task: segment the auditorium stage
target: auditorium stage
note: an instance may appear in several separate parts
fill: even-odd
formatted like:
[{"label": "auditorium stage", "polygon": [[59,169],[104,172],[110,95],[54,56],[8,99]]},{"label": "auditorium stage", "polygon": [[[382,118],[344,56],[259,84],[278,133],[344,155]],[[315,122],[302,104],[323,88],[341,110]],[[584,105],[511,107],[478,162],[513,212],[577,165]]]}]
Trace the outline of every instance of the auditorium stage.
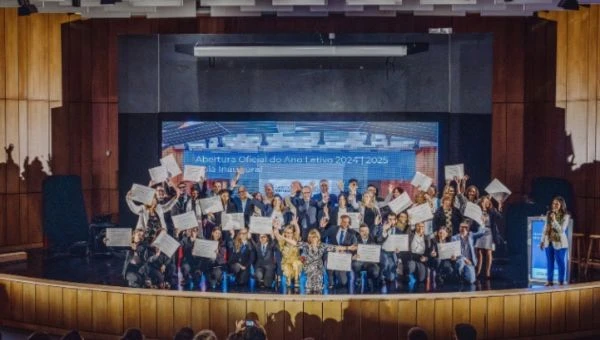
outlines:
[{"label": "auditorium stage", "polygon": [[[81,283],[106,285],[126,287],[127,283],[122,276],[122,268],[124,260],[124,253],[117,252],[110,256],[77,257],[66,254],[57,254],[51,255],[42,250],[34,250],[29,252],[28,262],[0,264],[0,273],[12,274],[35,278]],[[438,293],[493,290],[523,288],[531,287],[519,266],[519,262],[515,265],[509,264],[507,260],[499,260],[494,264],[493,276],[491,280],[480,279],[472,285],[455,282],[446,282],[442,285],[435,285],[430,282],[418,284],[401,283],[387,284],[382,287],[338,287],[327,291],[328,294],[398,294],[421,293]],[[289,294],[303,294],[299,289],[261,288],[249,285],[241,286],[230,284],[224,289],[221,285],[212,289],[208,283],[205,287],[172,287],[172,290],[225,293]]]}]

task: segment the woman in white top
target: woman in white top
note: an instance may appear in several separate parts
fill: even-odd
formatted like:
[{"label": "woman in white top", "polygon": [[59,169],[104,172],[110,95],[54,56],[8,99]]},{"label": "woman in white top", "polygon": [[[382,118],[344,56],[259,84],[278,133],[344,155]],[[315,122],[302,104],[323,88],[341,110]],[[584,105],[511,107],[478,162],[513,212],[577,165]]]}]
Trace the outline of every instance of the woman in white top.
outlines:
[{"label": "woman in white top", "polygon": [[[179,191],[171,200],[164,204],[159,204],[156,195],[149,205],[143,204],[137,205],[133,200],[131,191],[129,191],[126,197],[126,201],[131,211],[139,216],[136,227],[136,229],[144,230],[144,233],[147,238],[152,238],[159,233],[161,229],[166,230],[167,226],[164,216],[164,214],[172,209],[176,203],[180,195]],[[163,188],[159,186],[159,190],[162,189]]]},{"label": "woman in white top", "polygon": [[553,284],[554,268],[554,262],[558,267],[558,281],[561,286],[565,281],[565,269],[566,265],[565,258],[568,247],[568,239],[566,233],[570,220],[570,216],[568,212],[564,198],[558,196],[552,199],[551,209],[547,212],[545,225],[540,246],[541,249],[545,250],[547,259],[547,279],[546,286],[550,286]]}]

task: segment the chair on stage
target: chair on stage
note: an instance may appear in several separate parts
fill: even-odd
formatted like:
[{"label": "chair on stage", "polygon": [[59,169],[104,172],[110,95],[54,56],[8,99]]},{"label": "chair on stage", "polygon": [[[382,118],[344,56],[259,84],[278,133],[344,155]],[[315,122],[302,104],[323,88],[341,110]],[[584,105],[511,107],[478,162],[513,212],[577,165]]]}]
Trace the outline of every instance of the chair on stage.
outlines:
[{"label": "chair on stage", "polygon": [[600,250],[600,235],[596,234],[590,234],[588,238],[588,247],[586,256],[584,261],[584,276],[588,279],[588,271],[590,266],[595,267],[600,267],[600,258],[599,254]]},{"label": "chair on stage", "polygon": [[587,257],[583,255],[586,243],[585,235],[582,233],[573,233],[572,238],[573,236],[573,244],[570,263],[577,266],[577,276],[580,281],[581,279],[583,270],[587,261]]}]

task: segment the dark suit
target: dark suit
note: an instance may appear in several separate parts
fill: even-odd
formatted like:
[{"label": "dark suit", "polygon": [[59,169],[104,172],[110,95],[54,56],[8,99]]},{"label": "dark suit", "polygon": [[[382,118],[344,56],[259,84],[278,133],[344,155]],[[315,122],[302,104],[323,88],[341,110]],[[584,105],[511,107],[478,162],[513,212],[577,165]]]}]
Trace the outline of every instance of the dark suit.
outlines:
[{"label": "dark suit", "polygon": [[244,213],[244,219],[247,226],[251,217],[254,213],[254,207],[258,207],[262,212],[264,208],[264,204],[257,200],[250,197],[247,198],[245,204],[245,208],[240,197],[236,196],[231,199],[236,207],[238,213]]},{"label": "dark suit", "polygon": [[317,217],[318,209],[317,202],[313,200],[310,200],[307,202],[301,199],[297,200],[295,204],[297,211],[298,222],[302,232],[303,239],[306,239],[309,230],[313,229],[318,228],[319,222]]},{"label": "dark suit", "polygon": [[[433,229],[435,233],[442,227],[446,227],[446,217],[444,212],[443,207],[439,207],[434,214],[433,225]],[[452,229],[451,234],[453,235],[458,233],[459,229],[459,225],[462,219],[462,215],[459,210],[452,206],[451,221],[452,225]]]},{"label": "dark suit", "polygon": [[[359,259],[352,262],[352,268],[354,273],[357,278],[360,277],[360,271],[366,270],[368,279],[374,280],[374,281],[378,279],[380,274],[380,268],[381,258],[379,263],[363,262]],[[372,245],[376,245],[375,239],[370,235],[367,240],[363,240],[359,233],[357,237],[357,242],[360,246],[360,244]]]},{"label": "dark suit", "polygon": [[[353,230],[349,228],[344,231],[344,238],[340,243],[337,237],[342,235],[337,235],[341,228],[338,226],[335,227],[329,227],[324,230],[322,234],[322,241],[332,245],[341,246],[351,246],[357,244],[357,233]],[[336,276],[338,281],[342,286],[347,284],[348,278],[346,272],[338,271],[328,271],[331,278],[334,274]],[[332,283],[332,281],[329,282]]]},{"label": "dark suit", "polygon": [[[236,283],[239,285],[244,285],[248,283],[250,271],[250,266],[254,263],[255,259],[255,254],[254,249],[252,244],[249,240],[246,244],[241,246],[239,250],[236,251],[235,246],[231,247],[229,262],[228,260],[229,266],[232,271],[236,276]],[[245,269],[240,268],[243,266]]]},{"label": "dark suit", "polygon": [[[427,266],[429,262],[429,258],[432,250],[432,244],[429,238],[425,235],[423,235],[423,240],[424,244],[423,254],[419,254],[413,253],[413,241],[417,235],[413,231],[409,235],[409,247],[412,251],[407,254],[408,274],[413,274],[419,283],[425,281],[427,274]],[[421,257],[425,257],[427,259],[425,261],[421,261]]]},{"label": "dark suit", "polygon": [[270,241],[265,244],[265,249],[263,253],[263,245],[259,242],[254,243],[255,258],[254,267],[254,274],[256,278],[259,282],[264,282],[265,287],[271,287],[274,278],[275,268],[276,264],[274,256],[275,244],[273,241]]}]

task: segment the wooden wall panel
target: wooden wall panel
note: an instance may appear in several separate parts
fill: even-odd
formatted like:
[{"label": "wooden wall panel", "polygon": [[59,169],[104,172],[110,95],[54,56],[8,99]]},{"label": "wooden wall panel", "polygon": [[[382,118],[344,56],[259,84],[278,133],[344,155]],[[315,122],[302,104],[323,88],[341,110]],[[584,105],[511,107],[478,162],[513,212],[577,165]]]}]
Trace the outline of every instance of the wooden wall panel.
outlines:
[{"label": "wooden wall panel", "polygon": [[580,328],[580,291],[570,291],[566,293],[565,324],[567,331],[573,331]]},{"label": "wooden wall panel", "polygon": [[567,50],[567,70],[566,97],[567,101],[576,100],[587,100],[588,71],[587,66],[588,50],[588,37],[589,31],[588,27],[589,11],[580,11],[567,13],[568,21],[567,30],[568,34],[566,52]]},{"label": "wooden wall panel", "polygon": [[210,329],[214,331],[218,338],[225,338],[228,333],[228,325],[227,300],[221,299],[212,299],[210,302]]},{"label": "wooden wall panel", "polygon": [[481,297],[483,298],[471,298],[470,305],[470,322],[475,328],[477,330],[478,338],[484,339],[488,337],[486,337],[487,305],[487,298]]},{"label": "wooden wall panel", "polygon": [[23,284],[19,282],[12,281],[10,287],[10,295],[9,299],[12,319],[19,321],[23,320]]},{"label": "wooden wall panel", "polygon": [[[108,293],[99,291],[94,291],[92,294],[92,301],[93,305],[92,316],[92,327],[94,332],[101,333],[107,332],[108,328],[107,322],[108,320],[108,314],[112,312],[109,311],[108,298]],[[111,311],[113,306],[110,306]]]},{"label": "wooden wall panel", "polygon": [[[303,339],[303,305],[302,301],[285,301],[284,304],[285,312],[284,316],[285,330],[284,339],[288,340]],[[229,320],[229,323],[234,322],[234,320]],[[358,332],[353,334],[359,334]]]},{"label": "wooden wall panel", "polygon": [[92,291],[88,290],[79,289],[77,292],[77,322],[80,330],[89,331],[93,330],[93,326],[92,303],[93,305],[92,296]]},{"label": "wooden wall panel", "polygon": [[487,303],[488,307],[487,310],[487,318],[486,323],[487,333],[487,337],[491,339],[498,338],[504,338],[504,297],[489,297]]},{"label": "wooden wall panel", "polygon": [[427,332],[429,336],[433,336],[435,333],[434,328],[435,330],[435,320],[432,316],[435,312],[435,300],[421,300],[417,302],[417,315],[416,324]]},{"label": "wooden wall panel", "polygon": [[144,330],[145,335],[149,337],[157,337],[157,300],[156,296],[146,295],[140,295],[139,299],[140,303],[138,307],[140,311],[140,328]]},{"label": "wooden wall panel", "polygon": [[[5,87],[6,79],[6,54],[4,51],[0,53],[0,99],[6,98],[6,92],[5,94],[6,86]],[[5,35],[6,28],[5,27],[5,9],[0,7],[0,46],[6,46]],[[4,131],[0,126],[0,134]],[[4,162],[2,158],[0,158],[0,162]],[[3,140],[0,138],[0,142]]]},{"label": "wooden wall panel", "polygon": [[399,300],[398,303],[398,312],[399,310],[398,319],[398,325],[399,339],[406,339],[408,330],[413,326],[417,325],[417,305],[416,301],[406,300]]},{"label": "wooden wall panel", "polygon": [[379,301],[379,338],[390,339],[396,339],[398,336],[398,317],[399,313],[398,306],[398,302],[394,300],[387,301]]},{"label": "wooden wall panel", "polygon": [[36,311],[35,307],[35,295],[36,291],[35,289],[35,285],[30,283],[24,283],[22,289],[23,316],[23,322],[35,323],[35,315]]},{"label": "wooden wall panel", "polygon": [[5,15],[4,22],[4,36],[5,42],[3,51],[5,54],[5,98],[16,100],[19,98],[19,76],[18,59],[19,54],[18,43],[19,41],[17,19],[17,8],[5,8],[4,11]]},{"label": "wooden wall panel", "polygon": [[61,287],[57,287],[50,286],[48,289],[48,295],[49,299],[48,306],[48,313],[49,317],[48,320],[48,324],[54,327],[64,327],[63,310],[63,290]]},{"label": "wooden wall panel", "polygon": [[[284,313],[284,302],[275,300],[266,300],[265,303],[265,312],[267,316],[267,321],[265,325],[265,328],[270,337],[277,339],[284,339],[285,322]],[[211,302],[211,309],[212,307],[212,300]],[[341,303],[335,302],[339,305]],[[212,323],[212,316],[211,318],[211,325]]]},{"label": "wooden wall panel", "polygon": [[28,89],[26,98],[33,100],[49,100],[49,69],[48,65],[49,35],[49,15],[34,15],[29,17],[29,23],[26,31],[28,44],[27,46],[26,61],[28,65],[27,82]]},{"label": "wooden wall panel", "polygon": [[[303,304],[303,309],[304,315],[302,325],[303,337],[306,338],[311,337],[315,339],[321,339],[322,330],[323,310],[322,302],[318,301],[305,301]],[[373,328],[377,330],[378,325]]]},{"label": "wooden wall panel", "polygon": [[78,322],[77,299],[77,290],[68,288],[64,288],[63,291],[63,317],[65,328],[70,329],[78,329]]},{"label": "wooden wall panel", "polygon": [[448,339],[452,338],[453,332],[453,299],[435,299],[435,312],[434,316],[435,320],[434,329],[434,338],[441,339]]},{"label": "wooden wall panel", "polygon": [[552,314],[551,305],[551,293],[542,293],[535,295],[535,334],[540,335],[549,334],[551,329],[551,318]]},{"label": "wooden wall panel", "polygon": [[341,329],[342,338],[350,338],[360,333],[361,306],[360,301],[354,301],[345,301],[341,303],[341,307],[343,312],[343,316],[342,320]]},{"label": "wooden wall panel", "polygon": [[521,308],[520,301],[520,297],[517,295],[513,295],[504,297],[504,323],[503,327],[504,331],[504,337],[509,338],[515,338],[519,336],[520,326],[520,312]]},{"label": "wooden wall panel", "polygon": [[594,316],[593,312],[594,310],[593,289],[585,289],[580,291],[580,308],[579,312],[580,318],[580,328],[585,329],[591,329],[593,326]]},{"label": "wooden wall panel", "polygon": [[123,294],[110,292],[112,293],[108,293],[108,301],[109,311],[107,319],[106,328],[106,333],[117,334],[122,334],[124,331],[124,301]]},{"label": "wooden wall panel", "polygon": [[48,285],[35,285],[35,317],[36,323],[44,325],[49,324],[49,294]]},{"label": "wooden wall panel", "polygon": [[123,329],[134,328],[138,328],[141,326],[140,315],[140,296],[132,294],[125,294],[123,297],[124,317],[123,318]]},{"label": "wooden wall panel", "polygon": [[18,85],[18,99],[23,100],[28,98],[28,76],[29,66],[27,60],[28,46],[34,42],[29,41],[28,27],[31,25],[31,16],[17,16],[17,25],[18,47],[17,45],[19,59],[18,60],[18,70],[19,74]]},{"label": "wooden wall panel", "polygon": [[174,302],[173,297],[169,296],[158,296],[156,299],[157,308],[156,306],[157,333],[157,337],[165,339],[168,338],[172,338],[174,335]]},{"label": "wooden wall panel", "polygon": [[323,319],[322,339],[328,340],[339,339],[341,335],[341,327],[343,314],[342,313],[341,302],[337,301],[329,301],[323,303]]},{"label": "wooden wall panel", "polygon": [[199,330],[206,329],[210,327],[210,317],[209,319],[210,311],[210,303],[208,299],[198,298],[192,298],[192,312],[191,317],[192,315],[191,325],[194,330]]},{"label": "wooden wall panel", "polygon": [[178,330],[184,327],[192,327],[192,299],[188,298],[180,297],[175,297],[173,303],[173,329]]}]

